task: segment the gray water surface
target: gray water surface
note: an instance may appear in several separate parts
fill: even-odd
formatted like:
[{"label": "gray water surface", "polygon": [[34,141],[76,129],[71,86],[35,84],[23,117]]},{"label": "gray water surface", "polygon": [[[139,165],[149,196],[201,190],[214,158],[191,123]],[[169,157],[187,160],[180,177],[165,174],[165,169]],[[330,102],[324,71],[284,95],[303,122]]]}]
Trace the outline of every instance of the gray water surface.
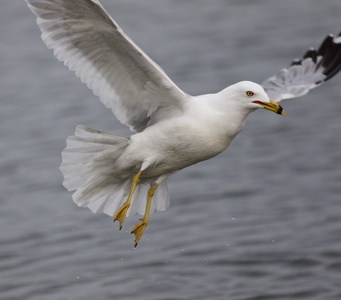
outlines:
[{"label": "gray water surface", "polygon": [[[0,229],[0,300],[118,299],[122,300],[197,299],[261,300],[284,299],[335,300],[341,297],[341,74],[301,99],[282,102],[287,116],[282,117],[266,111],[257,111],[249,117],[245,129],[226,152],[213,159],[184,170],[170,178],[171,207],[165,212],[153,214],[138,247],[134,249],[130,230],[138,220],[138,216],[127,218],[121,232],[108,216],[92,214],[90,210],[78,208],[72,201],[71,196],[62,186],[62,176],[58,168],[61,161],[60,153],[65,146],[65,140],[78,124],[126,136],[130,134],[80,81],[57,60],[41,41],[35,18],[24,1],[1,1],[0,20],[0,150]],[[337,34],[341,29],[341,4],[339,0],[257,0],[252,1],[156,0],[143,1],[121,0],[102,0],[103,5],[137,44],[155,60],[183,90],[193,95],[218,91],[240,80],[262,81],[290,63],[292,59],[299,57],[311,46],[317,47],[327,33]]]}]

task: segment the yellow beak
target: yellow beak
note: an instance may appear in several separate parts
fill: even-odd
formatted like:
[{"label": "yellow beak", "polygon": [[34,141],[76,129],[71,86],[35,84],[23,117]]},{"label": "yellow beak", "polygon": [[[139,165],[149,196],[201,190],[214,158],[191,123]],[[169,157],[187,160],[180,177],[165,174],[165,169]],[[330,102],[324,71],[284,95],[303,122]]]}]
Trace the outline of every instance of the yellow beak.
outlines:
[{"label": "yellow beak", "polygon": [[284,116],[285,114],[285,112],[281,106],[277,103],[271,100],[268,100],[271,102],[269,103],[258,101],[256,101],[252,102],[261,105],[263,108],[276,113]]}]

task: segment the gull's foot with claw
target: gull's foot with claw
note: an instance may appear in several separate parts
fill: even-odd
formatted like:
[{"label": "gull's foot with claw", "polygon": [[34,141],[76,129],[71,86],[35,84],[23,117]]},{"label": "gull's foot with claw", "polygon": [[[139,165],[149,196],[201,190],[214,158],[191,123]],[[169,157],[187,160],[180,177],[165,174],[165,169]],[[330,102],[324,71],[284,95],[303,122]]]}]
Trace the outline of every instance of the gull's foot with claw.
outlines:
[{"label": "gull's foot with claw", "polygon": [[145,221],[143,217],[140,222],[134,226],[131,232],[132,233],[135,235],[135,247],[136,247],[144,231],[144,230],[148,224],[148,221]]},{"label": "gull's foot with claw", "polygon": [[130,205],[125,203],[117,210],[117,211],[114,216],[113,222],[114,221],[118,220],[120,224],[120,226],[119,230],[123,229],[122,228],[123,223],[128,209]]}]

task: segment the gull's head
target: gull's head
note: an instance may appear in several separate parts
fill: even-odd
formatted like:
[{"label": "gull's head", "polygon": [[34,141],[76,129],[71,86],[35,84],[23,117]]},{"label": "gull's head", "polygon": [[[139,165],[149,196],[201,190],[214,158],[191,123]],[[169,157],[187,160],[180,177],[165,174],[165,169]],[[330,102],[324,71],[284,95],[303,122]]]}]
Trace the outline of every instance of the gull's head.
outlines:
[{"label": "gull's head", "polygon": [[229,95],[229,99],[237,103],[242,107],[251,111],[259,108],[263,108],[281,115],[285,115],[283,108],[277,103],[271,100],[263,88],[263,87],[256,83],[249,81],[242,81],[230,86],[225,90]]}]

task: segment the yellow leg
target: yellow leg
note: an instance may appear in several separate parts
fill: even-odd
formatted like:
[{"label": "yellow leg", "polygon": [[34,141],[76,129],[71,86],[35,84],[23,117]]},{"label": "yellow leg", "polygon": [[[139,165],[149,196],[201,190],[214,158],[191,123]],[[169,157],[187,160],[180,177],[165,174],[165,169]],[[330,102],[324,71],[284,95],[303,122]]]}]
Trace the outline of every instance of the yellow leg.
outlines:
[{"label": "yellow leg", "polygon": [[146,207],[144,216],[143,217],[139,223],[134,226],[131,232],[132,233],[134,233],[135,237],[135,247],[136,247],[144,231],[144,230],[148,224],[148,221],[151,203],[152,198],[154,194],[154,192],[158,185],[156,184],[154,184],[148,191]]},{"label": "yellow leg", "polygon": [[142,172],[143,171],[139,171],[133,178],[131,188],[128,197],[126,201],[117,211],[114,216],[114,221],[119,220],[120,226],[120,230],[122,229],[122,225],[124,221],[127,211],[130,206],[131,199],[136,186],[139,182],[139,178]]}]

